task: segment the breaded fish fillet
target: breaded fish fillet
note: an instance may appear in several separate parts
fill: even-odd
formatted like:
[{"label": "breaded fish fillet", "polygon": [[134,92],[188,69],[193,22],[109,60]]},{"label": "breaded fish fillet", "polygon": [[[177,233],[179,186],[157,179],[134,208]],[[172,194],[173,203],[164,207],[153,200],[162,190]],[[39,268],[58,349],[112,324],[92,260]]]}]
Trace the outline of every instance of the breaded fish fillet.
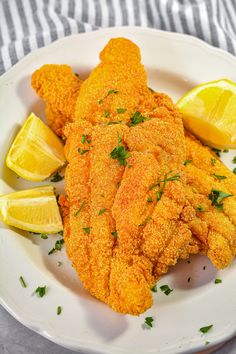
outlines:
[{"label": "breaded fish fillet", "polygon": [[[205,252],[217,268],[224,268],[231,262],[236,253],[235,198],[231,196],[223,200],[223,212],[216,209],[209,198],[212,188],[234,195],[236,177],[218,160],[213,167],[211,159],[215,158],[209,150],[188,134],[184,135],[182,119],[168,96],[151,92],[147,87],[146,74],[140,62],[140,53],[136,45],[126,39],[118,38],[110,41],[100,55],[101,62],[92,72],[88,79],[82,83],[74,81],[74,74],[66,70],[63,75],[66,83],[68,79],[69,108],[64,110],[58,103],[61,97],[63,103],[66,95],[58,80],[56,87],[56,99],[50,98],[50,91],[54,91],[52,81],[47,79],[47,71],[44,67],[35,73],[33,86],[47,102],[49,120],[53,122],[54,110],[63,115],[56,124],[56,129],[60,125],[59,134],[66,121],[74,120],[63,129],[66,140],[65,150],[68,163],[66,170],[66,197],[61,197],[60,202],[63,208],[66,246],[67,252],[84,285],[92,295],[105,302],[116,311],[138,315],[151,306],[152,300],[150,289],[161,275],[167,272],[169,267],[176,264],[178,258],[188,258],[190,253]],[[227,179],[218,180],[212,173],[226,175]],[[186,159],[192,161],[184,166]]]}]

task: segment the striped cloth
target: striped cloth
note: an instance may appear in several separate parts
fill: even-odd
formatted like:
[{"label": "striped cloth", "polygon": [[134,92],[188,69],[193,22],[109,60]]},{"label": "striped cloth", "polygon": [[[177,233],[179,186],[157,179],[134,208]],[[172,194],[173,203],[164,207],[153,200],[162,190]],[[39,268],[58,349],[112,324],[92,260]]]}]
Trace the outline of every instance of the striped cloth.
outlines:
[{"label": "striped cloth", "polygon": [[165,30],[191,34],[198,37],[215,46],[220,47],[236,55],[236,0],[0,0],[0,75],[7,70],[26,54],[35,49],[44,46],[57,39],[67,35],[94,30],[100,27],[131,25],[157,28]]}]

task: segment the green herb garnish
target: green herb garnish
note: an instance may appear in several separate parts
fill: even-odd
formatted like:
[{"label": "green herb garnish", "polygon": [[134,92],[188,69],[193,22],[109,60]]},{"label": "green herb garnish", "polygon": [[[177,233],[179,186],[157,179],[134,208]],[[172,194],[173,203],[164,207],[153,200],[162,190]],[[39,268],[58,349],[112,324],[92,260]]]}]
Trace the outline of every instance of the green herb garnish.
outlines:
[{"label": "green herb garnish", "polygon": [[64,243],[64,239],[63,238],[61,239],[56,241],[55,244],[54,248],[51,249],[48,253],[48,255],[50,255],[56,251],[61,251],[62,247]]},{"label": "green herb garnish", "polygon": [[170,289],[168,285],[164,285],[160,287],[161,291],[165,293],[164,294],[168,296],[173,290],[174,289]]},{"label": "green herb garnish", "polygon": [[99,215],[101,215],[108,209],[104,208],[100,210],[98,214]]},{"label": "green herb garnish", "polygon": [[153,327],[153,324],[152,324],[154,320],[153,317],[146,317],[145,320],[145,325],[149,327],[149,328]]},{"label": "green herb garnish", "polygon": [[131,120],[128,124],[129,127],[132,126],[136,125],[145,121],[146,118],[144,116],[140,115],[142,114],[138,111],[137,110],[131,118]]},{"label": "green herb garnish", "polygon": [[26,288],[27,286],[22,276],[20,276],[19,279],[23,288]]},{"label": "green herb garnish", "polygon": [[205,208],[204,207],[200,205],[200,207],[199,205],[196,209],[201,212],[205,211]]},{"label": "green herb garnish", "polygon": [[215,279],[214,283],[217,284],[222,283],[222,280],[218,278],[216,279]]},{"label": "green herb garnish", "polygon": [[234,174],[236,174],[236,168],[234,168],[233,171]]},{"label": "green herb garnish", "polygon": [[153,200],[151,197],[148,197],[147,202],[151,203]]},{"label": "green herb garnish", "polygon": [[91,141],[88,137],[88,135],[84,134],[83,133],[81,141],[83,143],[81,144],[85,144],[86,141],[89,145],[91,142]]},{"label": "green herb garnish", "polygon": [[89,235],[90,233],[90,227],[86,227],[82,229],[86,232],[85,233]]},{"label": "green herb garnish", "polygon": [[128,152],[128,151],[124,145],[120,145],[122,141],[122,140],[118,133],[118,145],[114,148],[110,154],[110,157],[113,159],[117,159],[119,163],[119,165],[124,166],[128,165],[126,159],[131,155]]},{"label": "green herb garnish", "polygon": [[63,230],[62,230],[58,232],[58,235],[62,236],[63,238],[64,234]]},{"label": "green herb garnish", "polygon": [[57,309],[57,315],[60,315],[62,311],[62,307],[60,306],[58,306]]},{"label": "green herb garnish", "polygon": [[210,195],[209,193],[208,198],[212,201],[211,205],[218,209],[220,211],[224,210],[223,209],[223,205],[222,200],[225,198],[227,198],[234,195],[230,194],[217,190],[213,189],[212,188]]},{"label": "green herb garnish", "polygon": [[198,330],[203,333],[207,333],[213,326],[214,325],[208,325],[210,326],[203,327]]},{"label": "green herb garnish", "polygon": [[78,153],[79,151],[80,155],[83,155],[89,151],[88,149],[82,149],[78,148]]},{"label": "green herb garnish", "polygon": [[206,341],[205,344],[206,346],[211,343],[208,341]]},{"label": "green herb garnish", "polygon": [[216,148],[211,148],[212,151],[219,157],[220,157],[220,154],[221,150]]},{"label": "green herb garnish", "polygon": [[224,153],[228,153],[230,151],[228,149],[224,149],[223,152]]},{"label": "green herb garnish", "polygon": [[218,175],[214,173],[210,174],[217,179],[219,180],[223,180],[227,178],[227,177],[222,175]]},{"label": "green herb garnish", "polygon": [[55,183],[60,181],[64,179],[63,178],[65,177],[61,176],[57,171],[52,177],[50,181]]},{"label": "green herb garnish", "polygon": [[80,207],[74,214],[75,217],[79,214],[83,207],[84,207],[85,201],[83,201]]},{"label": "green herb garnish", "polygon": [[115,122],[117,121],[111,121],[107,123],[108,127],[110,125],[120,124],[121,122],[122,121]]},{"label": "green herb garnish", "polygon": [[157,187],[160,187],[160,184],[163,183],[161,188],[156,194],[156,201],[159,201],[161,198],[164,192],[166,184],[169,181],[179,181],[180,179],[180,175],[178,174],[176,174],[170,177],[166,177],[173,171],[170,171],[164,175],[164,179],[160,180],[157,181],[155,185],[150,186],[149,189],[151,190]]},{"label": "green herb garnish", "polygon": [[38,235],[42,238],[40,239],[48,239],[48,235],[44,233]]},{"label": "green herb garnish", "polygon": [[232,161],[235,165],[236,162],[236,156],[235,156]]},{"label": "green herb garnish", "polygon": [[157,286],[155,284],[151,289],[152,292],[156,293],[157,291]]},{"label": "green herb garnish", "polygon": [[118,235],[117,231],[112,232],[110,233],[115,237],[119,236]]},{"label": "green herb garnish", "polygon": [[38,287],[35,291],[36,295],[37,293],[39,297],[43,297],[46,293],[46,286],[42,287]]},{"label": "green herb garnish", "polygon": [[211,165],[214,166],[215,166],[216,162],[216,159],[215,158],[211,158]]},{"label": "green herb garnish", "polygon": [[186,161],[185,159],[184,165],[186,166],[192,162],[192,160],[188,159]]},{"label": "green herb garnish", "polygon": [[110,115],[110,113],[106,110],[104,110],[104,114],[107,119]]},{"label": "green herb garnish", "polygon": [[106,95],[105,95],[103,99],[99,99],[98,103],[99,103],[100,106],[105,98],[106,99],[109,95],[113,94],[117,94],[119,92],[117,90],[111,89],[111,91],[110,89]]},{"label": "green herb garnish", "polygon": [[125,113],[127,110],[128,109],[122,108],[117,108],[117,113],[120,114]]}]

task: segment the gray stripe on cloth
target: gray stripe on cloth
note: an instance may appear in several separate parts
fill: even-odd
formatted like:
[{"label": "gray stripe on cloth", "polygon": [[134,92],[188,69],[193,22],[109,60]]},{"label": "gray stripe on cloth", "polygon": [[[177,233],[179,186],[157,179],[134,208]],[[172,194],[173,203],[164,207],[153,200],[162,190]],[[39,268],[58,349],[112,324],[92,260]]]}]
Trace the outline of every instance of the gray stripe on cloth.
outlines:
[{"label": "gray stripe on cloth", "polygon": [[140,13],[140,9],[139,2],[137,0],[133,0],[134,15],[135,19],[135,24],[136,26],[140,26],[141,24]]},{"label": "gray stripe on cloth", "polygon": [[126,1],[124,0],[120,0],[120,4],[122,16],[122,24],[124,25],[128,25],[128,13],[126,5]]},{"label": "gray stripe on cloth", "polygon": [[146,0],[146,10],[148,22],[148,26],[153,27],[154,23],[154,21],[151,7],[150,2],[150,0]]},{"label": "gray stripe on cloth", "polygon": [[68,16],[73,19],[75,14],[75,0],[69,0],[68,12]]},{"label": "gray stripe on cloth", "polygon": [[198,6],[197,0],[191,0],[194,6],[192,7],[192,11],[194,20],[194,24],[197,36],[202,39],[204,39],[203,31],[202,26],[201,18],[200,16],[200,12]]},{"label": "gray stripe on cloth", "polygon": [[106,4],[108,8],[109,20],[109,26],[114,26],[115,24],[115,13],[114,6],[112,0],[106,0]]},{"label": "gray stripe on cloth", "polygon": [[60,0],[56,0],[55,5],[55,12],[59,15],[58,17],[62,24],[64,29],[64,33],[66,37],[67,36],[71,34],[71,31],[69,23],[67,19],[61,12],[61,2]]},{"label": "gray stripe on cloth", "polygon": [[37,13],[37,9],[36,0],[29,0],[32,12],[33,19],[36,29],[36,39],[38,47],[41,47],[45,45],[44,39],[42,34],[43,30],[43,29],[38,16]]},{"label": "gray stripe on cloth", "polygon": [[159,0],[155,0],[156,7],[159,15],[160,21],[160,29],[165,30],[167,30],[167,27],[163,16],[161,10],[161,8]]},{"label": "gray stripe on cloth", "polygon": [[16,34],[12,18],[12,15],[10,11],[9,5],[7,1],[3,1],[2,3],[4,11],[5,17],[7,23],[9,36],[10,36],[11,41],[15,41],[16,39]]},{"label": "gray stripe on cloth", "polygon": [[17,7],[18,12],[22,28],[24,36],[23,41],[22,39],[24,53],[25,55],[28,54],[31,50],[29,40],[29,29],[28,24],[26,18],[25,11],[21,0],[15,0]]},{"label": "gray stripe on cloth", "polygon": [[219,39],[216,26],[214,20],[214,16],[212,3],[208,1],[205,2],[209,16],[209,23],[211,38],[212,44],[215,46],[219,46]]},{"label": "gray stripe on cloth", "polygon": [[102,10],[101,5],[99,0],[94,0],[95,8],[95,25],[97,26],[101,26],[102,22]]}]

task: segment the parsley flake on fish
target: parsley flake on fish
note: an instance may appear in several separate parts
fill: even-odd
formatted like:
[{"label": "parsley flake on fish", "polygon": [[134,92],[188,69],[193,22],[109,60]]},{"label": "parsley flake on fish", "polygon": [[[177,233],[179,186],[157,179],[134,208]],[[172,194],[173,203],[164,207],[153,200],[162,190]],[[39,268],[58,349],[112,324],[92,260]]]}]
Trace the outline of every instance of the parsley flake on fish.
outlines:
[{"label": "parsley flake on fish", "polygon": [[85,233],[89,235],[90,233],[90,227],[86,227],[82,229],[86,232]]},{"label": "parsley flake on fish", "polygon": [[106,110],[104,110],[104,114],[107,119],[110,115],[110,113]]},{"label": "parsley flake on fish", "polygon": [[75,217],[78,216],[78,215],[81,211],[84,206],[85,202],[86,201],[83,201],[80,207],[74,214]]},{"label": "parsley flake on fish", "polygon": [[[165,188],[167,182],[172,181],[179,181],[180,179],[180,175],[178,174],[176,174],[170,177],[168,177],[168,173],[169,174],[173,171],[170,171],[164,175],[164,179],[159,180],[153,185],[148,188],[151,190],[157,187],[161,187],[159,191],[156,192],[156,201],[159,201],[161,198],[164,192]],[[162,182],[162,187],[161,185]]]},{"label": "parsley flake on fish", "polygon": [[157,293],[157,288],[156,283],[151,289],[152,292]]},{"label": "parsley flake on fish", "polygon": [[223,180],[227,178],[227,177],[222,175],[218,175],[214,173],[212,173],[211,176],[212,176],[219,180]]},{"label": "parsley flake on fish", "polygon": [[206,326],[199,329],[199,331],[205,334],[206,333],[214,326],[212,325],[208,325],[210,326]]},{"label": "parsley flake on fish", "polygon": [[117,108],[117,113],[120,114],[124,113],[128,110],[125,108]]},{"label": "parsley flake on fish", "polygon": [[127,165],[127,161],[126,160],[130,155],[128,151],[125,146],[121,144],[122,140],[118,133],[118,145],[114,148],[110,154],[110,156],[113,160],[114,159],[118,160],[120,166],[125,166]]},{"label": "parsley flake on fish", "polygon": [[215,158],[211,158],[211,165],[214,166],[215,166],[216,162],[216,159]]},{"label": "parsley flake on fish", "polygon": [[222,191],[214,189],[212,189],[210,195],[209,193],[208,198],[212,201],[211,204],[213,206],[219,210],[220,211],[224,210],[223,209],[223,205],[222,200],[229,197],[233,196],[232,194],[226,193]]},{"label": "parsley flake on fish", "polygon": [[84,144],[87,142],[89,145],[91,142],[91,141],[88,136],[89,135],[83,134],[82,137],[81,141],[83,145]]},{"label": "parsley flake on fish", "polygon": [[19,278],[19,279],[23,288],[26,288],[27,286],[27,284],[26,284],[24,279],[21,275]]},{"label": "parsley flake on fish", "polygon": [[108,209],[104,208],[102,210],[101,208],[98,214],[99,215],[101,215]]},{"label": "parsley flake on fish", "polygon": [[42,298],[46,293],[46,286],[42,287],[39,286],[35,291],[36,294],[38,294],[38,296]]},{"label": "parsley flake on fish", "polygon": [[160,286],[161,291],[165,293],[164,294],[168,296],[173,290],[174,289],[170,289],[168,285],[162,285],[164,286]]},{"label": "parsley flake on fish", "polygon": [[150,328],[153,327],[153,321],[154,321],[153,317],[146,317],[145,320],[145,325]]},{"label": "parsley flake on fish", "polygon": [[106,95],[105,95],[103,99],[99,99],[98,103],[99,103],[100,106],[105,98],[106,99],[109,95],[113,94],[117,94],[119,92],[117,90],[111,89],[111,91],[110,89]]},{"label": "parsley flake on fish", "polygon": [[150,197],[148,197],[147,202],[150,203],[154,200]]},{"label": "parsley flake on fish", "polygon": [[219,157],[220,157],[221,150],[216,148],[211,148],[212,151]]},{"label": "parsley flake on fish", "polygon": [[196,209],[201,212],[205,211],[205,208],[203,206],[199,205]]},{"label": "parsley flake on fish", "polygon": [[58,182],[64,179],[64,176],[61,176],[57,171],[52,177],[50,181],[54,183]]},{"label": "parsley flake on fish", "polygon": [[112,236],[117,237],[118,235],[117,231],[113,231],[115,232],[111,232],[111,234]]},{"label": "parsley flake on fish", "polygon": [[192,160],[188,159],[186,161],[185,159],[184,165],[186,166],[192,162]]},{"label": "parsley flake on fish", "polygon": [[88,149],[82,149],[78,148],[78,153],[79,151],[80,155],[83,155],[89,151]]},{"label": "parsley flake on fish", "polygon": [[131,118],[130,122],[128,124],[129,127],[134,126],[145,121],[147,119],[143,116],[142,116],[140,112],[138,111],[137,110]]}]

